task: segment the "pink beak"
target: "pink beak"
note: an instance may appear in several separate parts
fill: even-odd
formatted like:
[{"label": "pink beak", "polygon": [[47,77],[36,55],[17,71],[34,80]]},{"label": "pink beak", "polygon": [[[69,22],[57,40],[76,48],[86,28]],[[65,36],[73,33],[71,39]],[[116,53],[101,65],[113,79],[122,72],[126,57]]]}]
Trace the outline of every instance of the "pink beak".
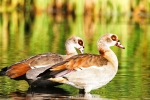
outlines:
[{"label": "pink beak", "polygon": [[124,49],[126,48],[122,45],[121,44],[119,40],[118,40],[116,44],[115,45],[120,48]]},{"label": "pink beak", "polygon": [[85,53],[84,52],[84,46],[79,48],[78,48],[81,54]]}]

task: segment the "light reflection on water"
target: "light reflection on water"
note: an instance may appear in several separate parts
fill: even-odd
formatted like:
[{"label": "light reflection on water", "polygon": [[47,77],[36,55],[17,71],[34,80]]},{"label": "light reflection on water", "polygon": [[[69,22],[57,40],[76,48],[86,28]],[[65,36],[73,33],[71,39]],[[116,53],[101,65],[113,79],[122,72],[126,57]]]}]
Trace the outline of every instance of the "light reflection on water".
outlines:
[{"label": "light reflection on water", "polygon": [[101,96],[94,94],[87,94],[83,95],[81,94],[73,96],[68,96],[57,94],[51,94],[37,93],[32,93],[34,94],[28,93],[29,94],[21,93],[13,93],[8,96],[16,100],[20,100],[24,99],[29,100],[92,100],[90,99],[95,100],[108,100],[108,98],[102,98]]}]

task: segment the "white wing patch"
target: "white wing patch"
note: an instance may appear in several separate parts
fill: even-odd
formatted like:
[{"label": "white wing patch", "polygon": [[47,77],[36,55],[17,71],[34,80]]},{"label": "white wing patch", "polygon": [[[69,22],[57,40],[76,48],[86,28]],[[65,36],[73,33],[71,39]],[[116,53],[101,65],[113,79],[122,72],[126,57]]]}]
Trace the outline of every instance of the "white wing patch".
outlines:
[{"label": "white wing patch", "polygon": [[43,67],[47,67],[49,65],[43,65],[41,66],[31,66],[31,69],[42,68]]}]

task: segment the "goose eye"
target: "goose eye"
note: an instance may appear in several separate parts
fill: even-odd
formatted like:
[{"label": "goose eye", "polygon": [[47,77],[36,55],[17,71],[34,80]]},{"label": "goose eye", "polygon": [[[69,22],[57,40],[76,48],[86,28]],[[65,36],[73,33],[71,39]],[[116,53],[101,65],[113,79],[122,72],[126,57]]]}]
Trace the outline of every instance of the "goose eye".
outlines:
[{"label": "goose eye", "polygon": [[115,41],[117,40],[117,37],[114,35],[112,35],[111,38],[114,42]]},{"label": "goose eye", "polygon": [[79,45],[82,46],[83,46],[83,41],[79,39],[78,42]]}]

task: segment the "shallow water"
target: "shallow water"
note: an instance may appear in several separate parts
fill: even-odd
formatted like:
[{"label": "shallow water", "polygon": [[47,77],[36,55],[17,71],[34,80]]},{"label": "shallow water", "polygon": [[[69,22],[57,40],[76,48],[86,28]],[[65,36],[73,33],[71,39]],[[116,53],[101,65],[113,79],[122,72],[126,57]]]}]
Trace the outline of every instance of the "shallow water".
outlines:
[{"label": "shallow water", "polygon": [[[12,80],[7,77],[0,76],[0,99],[16,100],[28,99],[26,100],[55,99],[65,100],[67,99],[71,100],[84,99],[91,99],[95,100],[100,99],[122,99],[126,100],[131,99],[150,99],[150,61],[149,63],[150,55],[150,27],[149,23],[138,23],[131,20],[125,20],[123,17],[115,21],[109,19],[108,23],[102,21],[98,18],[95,18],[95,20],[91,20],[91,22],[87,23],[82,19],[87,19],[79,16],[75,19],[65,19],[64,16],[61,20],[57,20],[51,16],[46,14],[42,14],[35,17],[34,21],[27,27],[31,27],[29,29],[25,29],[26,23],[27,22],[19,21],[20,25],[15,26],[13,21],[9,23],[9,30],[3,28],[4,24],[2,22],[0,27],[2,30],[0,36],[0,68],[7,66],[36,54],[48,52],[56,52],[61,54],[65,54],[65,48],[64,44],[66,39],[70,36],[74,35],[79,36],[85,41],[85,53],[91,53],[98,54],[96,44],[97,40],[101,35],[105,33],[110,32],[117,34],[120,39],[121,43],[125,46],[125,50],[120,49],[116,47],[112,47],[112,49],[116,54],[118,58],[119,62],[119,69],[117,74],[113,80],[105,86],[101,88],[91,91],[91,94],[81,95],[78,94],[78,89],[68,85],[63,85],[53,88],[29,88],[28,84],[24,81],[18,81]],[[5,21],[6,19],[0,19]]]}]

